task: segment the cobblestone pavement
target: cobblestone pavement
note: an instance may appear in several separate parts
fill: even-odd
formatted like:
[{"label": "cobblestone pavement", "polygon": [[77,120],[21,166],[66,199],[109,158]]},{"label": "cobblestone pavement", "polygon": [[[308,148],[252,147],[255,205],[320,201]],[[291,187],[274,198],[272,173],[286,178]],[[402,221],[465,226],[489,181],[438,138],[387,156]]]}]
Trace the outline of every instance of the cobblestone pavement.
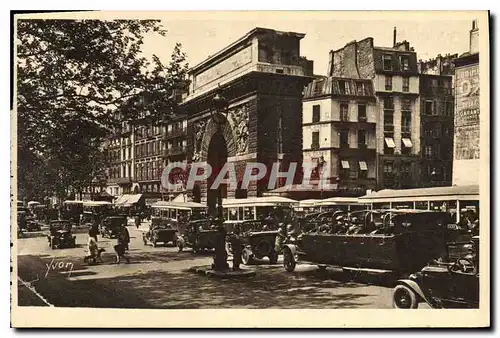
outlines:
[{"label": "cobblestone pavement", "polygon": [[99,238],[99,245],[107,250],[103,255],[104,263],[88,267],[84,262],[86,234],[77,234],[77,247],[71,249],[51,250],[45,237],[20,239],[17,243],[18,259],[18,275],[23,282],[32,282],[27,286],[19,282],[19,305],[45,306],[43,299],[48,303],[57,306],[132,308],[316,308],[391,308],[391,289],[389,285],[375,285],[366,280],[349,281],[340,271],[330,270],[321,273],[315,266],[299,265],[294,273],[286,273],[281,264],[270,265],[265,260],[247,268],[255,269],[256,273],[254,277],[234,279],[220,279],[191,273],[186,270],[193,266],[210,264],[212,260],[211,253],[195,254],[189,251],[177,252],[177,248],[144,246],[140,232],[130,226],[131,242],[129,254],[131,260],[130,264],[114,264],[113,246],[116,241]]}]

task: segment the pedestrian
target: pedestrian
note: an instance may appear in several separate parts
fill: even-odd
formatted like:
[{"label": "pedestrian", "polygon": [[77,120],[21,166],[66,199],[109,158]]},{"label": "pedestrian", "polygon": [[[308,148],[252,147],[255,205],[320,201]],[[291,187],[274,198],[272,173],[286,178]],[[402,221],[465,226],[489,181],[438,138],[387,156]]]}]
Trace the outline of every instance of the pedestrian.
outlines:
[{"label": "pedestrian", "polygon": [[120,258],[123,257],[127,262],[128,263],[130,262],[129,258],[125,255],[126,250],[128,250],[128,246],[130,241],[130,238],[129,233],[127,229],[124,225],[121,225],[120,231],[117,237],[117,245],[113,246],[116,253],[116,264],[120,264]]},{"label": "pedestrian", "polygon": [[238,224],[236,224],[234,230],[234,231],[231,237],[231,244],[233,251],[233,271],[236,271],[241,270],[240,266],[241,262],[242,246],[240,235],[240,228]]},{"label": "pedestrian", "polygon": [[93,223],[90,228],[89,231],[89,236],[93,238],[97,243],[98,239],[97,237],[99,233],[99,228],[97,223]]},{"label": "pedestrian", "polygon": [[135,221],[136,228],[139,228],[141,224],[141,218],[138,214],[137,216],[136,214]]}]

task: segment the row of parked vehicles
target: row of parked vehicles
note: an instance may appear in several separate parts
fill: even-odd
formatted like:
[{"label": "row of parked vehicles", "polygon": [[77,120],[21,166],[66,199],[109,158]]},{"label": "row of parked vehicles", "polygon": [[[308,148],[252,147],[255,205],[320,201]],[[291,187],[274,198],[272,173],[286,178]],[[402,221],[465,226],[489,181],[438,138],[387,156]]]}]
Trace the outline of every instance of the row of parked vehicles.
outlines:
[{"label": "row of parked vehicles", "polygon": [[[316,264],[321,270],[331,266],[341,267],[349,274],[365,273],[390,276],[398,281],[393,294],[393,305],[398,308],[414,308],[424,301],[435,307],[478,307],[479,300],[478,227],[468,227],[456,222],[460,219],[458,202],[454,213],[442,208],[431,208],[431,203],[427,201],[427,208],[404,208],[374,208],[373,204],[364,204],[354,199],[335,198],[327,200],[299,202],[281,197],[271,196],[223,201],[224,225],[227,235],[227,252],[233,253],[231,237],[238,233],[242,247],[241,256],[243,264],[251,264],[256,260],[267,257],[272,264],[277,263],[279,254],[283,254],[283,267],[288,272],[293,272],[298,264]],[[194,253],[214,248],[218,233],[214,220],[206,215],[207,209],[204,204],[192,202],[173,202],[161,201],[152,205],[151,222],[147,228],[138,228],[142,233],[144,244],[156,246],[160,244],[177,246],[180,252],[190,247]],[[117,228],[126,221],[126,217],[112,214],[108,214],[100,223],[101,234],[112,238]],[[67,243],[72,244],[70,236]]]},{"label": "row of parked vehicles", "polygon": [[[267,257],[272,264],[277,262],[279,254],[283,253],[283,264],[286,271],[293,272],[298,264],[316,264],[321,269],[331,266],[341,267],[348,273],[356,274],[363,273],[387,275],[399,281],[394,291],[394,306],[400,308],[414,308],[423,300],[434,307],[477,307],[479,298],[478,250],[479,240],[470,229],[457,226],[453,215],[446,211],[407,209],[386,209],[380,210],[360,209],[360,205],[325,209],[319,212],[311,211],[298,216],[294,209],[297,202],[279,197],[265,197],[224,201],[224,227],[228,236],[227,249],[230,254],[234,251],[229,240],[237,228],[243,246],[241,252],[243,264],[251,264],[255,260]],[[217,231],[211,219],[204,217],[205,206],[197,203],[159,202],[153,206],[151,229],[144,229],[144,243],[170,243],[181,250],[189,246],[196,252],[214,247]],[[281,245],[276,245],[281,235]],[[467,287],[461,288],[462,283],[467,283]]]}]

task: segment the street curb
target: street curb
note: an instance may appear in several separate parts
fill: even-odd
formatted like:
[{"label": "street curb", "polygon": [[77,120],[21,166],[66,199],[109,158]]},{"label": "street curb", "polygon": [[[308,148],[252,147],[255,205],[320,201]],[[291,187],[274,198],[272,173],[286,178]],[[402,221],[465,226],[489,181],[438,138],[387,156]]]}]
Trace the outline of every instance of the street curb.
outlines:
[{"label": "street curb", "polygon": [[228,270],[223,272],[212,270],[212,267],[207,265],[208,266],[198,266],[192,267],[187,270],[189,272],[195,273],[211,277],[226,278],[232,278],[251,277],[256,275],[256,271],[246,269],[242,269],[238,271]]}]

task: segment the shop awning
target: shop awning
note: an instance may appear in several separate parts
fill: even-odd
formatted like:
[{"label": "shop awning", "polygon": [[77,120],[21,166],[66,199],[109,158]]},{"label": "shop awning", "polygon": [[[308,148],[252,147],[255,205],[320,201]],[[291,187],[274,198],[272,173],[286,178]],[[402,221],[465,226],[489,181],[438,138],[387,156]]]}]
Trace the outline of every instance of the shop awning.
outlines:
[{"label": "shop awning", "polygon": [[123,195],[119,196],[115,203],[115,205],[128,206],[130,206],[134,204],[139,202],[142,196],[142,194],[136,194],[132,195],[128,194]]},{"label": "shop awning", "polygon": [[395,148],[396,146],[394,141],[393,138],[385,138],[385,142],[388,147],[391,148]]},{"label": "shop awning", "polygon": [[365,171],[367,171],[368,170],[367,165],[365,161],[359,161],[359,164],[360,170]]},{"label": "shop awning", "polygon": [[411,139],[407,138],[402,138],[402,141],[404,145],[406,148],[410,148],[412,147],[412,143]]},{"label": "shop awning", "polygon": [[349,163],[348,161],[342,160],[341,163],[342,168],[344,169],[348,169],[350,168]]}]

